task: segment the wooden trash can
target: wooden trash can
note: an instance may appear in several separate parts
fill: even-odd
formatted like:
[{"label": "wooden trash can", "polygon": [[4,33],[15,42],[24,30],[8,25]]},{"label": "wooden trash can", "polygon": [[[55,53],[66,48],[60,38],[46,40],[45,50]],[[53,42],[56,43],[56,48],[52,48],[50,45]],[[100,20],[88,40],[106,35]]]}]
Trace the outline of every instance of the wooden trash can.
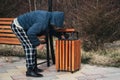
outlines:
[{"label": "wooden trash can", "polygon": [[[81,47],[80,49],[81,43],[82,42],[78,39],[65,39],[63,40],[56,40],[56,49],[55,53],[56,67],[57,71],[67,71],[74,72],[80,69],[81,61],[81,49],[80,51]],[[66,33],[68,33],[67,30]]]}]

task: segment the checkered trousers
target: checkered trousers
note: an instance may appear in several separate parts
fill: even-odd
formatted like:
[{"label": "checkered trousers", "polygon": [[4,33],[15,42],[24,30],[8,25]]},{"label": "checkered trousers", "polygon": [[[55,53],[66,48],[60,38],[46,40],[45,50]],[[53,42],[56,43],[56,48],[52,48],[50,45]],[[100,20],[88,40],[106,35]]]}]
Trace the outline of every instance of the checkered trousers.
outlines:
[{"label": "checkered trousers", "polygon": [[29,69],[34,69],[36,66],[36,62],[37,64],[36,59],[37,51],[35,47],[34,48],[30,41],[25,31],[24,30],[24,29],[18,27],[13,23],[11,27],[12,30],[16,36],[17,36],[21,43],[24,49],[24,51],[26,55],[26,67]]}]

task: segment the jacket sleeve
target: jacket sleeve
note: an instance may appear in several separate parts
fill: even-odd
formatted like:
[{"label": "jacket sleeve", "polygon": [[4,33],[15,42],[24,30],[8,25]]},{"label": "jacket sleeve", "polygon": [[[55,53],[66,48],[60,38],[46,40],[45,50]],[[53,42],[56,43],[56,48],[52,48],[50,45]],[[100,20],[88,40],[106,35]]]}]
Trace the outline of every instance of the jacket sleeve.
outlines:
[{"label": "jacket sleeve", "polygon": [[40,41],[37,36],[39,34],[42,32],[45,26],[46,25],[44,25],[41,23],[36,23],[32,25],[33,26],[29,28],[27,32],[28,37],[30,40],[30,41],[34,47],[38,46],[40,43]]}]

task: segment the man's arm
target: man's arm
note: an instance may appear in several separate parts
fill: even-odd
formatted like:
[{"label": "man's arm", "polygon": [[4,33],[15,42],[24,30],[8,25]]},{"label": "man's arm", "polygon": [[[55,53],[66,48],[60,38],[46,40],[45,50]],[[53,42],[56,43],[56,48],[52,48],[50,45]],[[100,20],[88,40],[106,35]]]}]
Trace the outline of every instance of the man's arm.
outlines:
[{"label": "man's arm", "polygon": [[35,23],[37,24],[33,24],[32,27],[31,26],[27,32],[28,37],[30,40],[30,41],[33,45],[35,47],[39,45],[40,45],[40,41],[37,36],[39,34],[42,32],[45,26],[46,25],[39,23]]}]

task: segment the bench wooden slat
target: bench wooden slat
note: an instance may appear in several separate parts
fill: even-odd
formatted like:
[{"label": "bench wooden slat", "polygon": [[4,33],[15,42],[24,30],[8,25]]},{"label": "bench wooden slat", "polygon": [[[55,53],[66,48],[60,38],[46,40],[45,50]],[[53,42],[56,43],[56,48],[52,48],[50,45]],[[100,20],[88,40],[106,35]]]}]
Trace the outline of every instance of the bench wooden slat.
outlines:
[{"label": "bench wooden slat", "polygon": [[[16,35],[15,34],[5,33],[0,33],[0,37],[16,37]],[[39,39],[45,39],[45,38],[44,34],[43,36],[38,36]]]},{"label": "bench wooden slat", "polygon": [[[15,18],[0,18],[0,44],[7,44],[16,45],[20,44],[20,43],[16,36],[11,29],[11,26],[10,26],[12,22],[12,20]],[[45,37],[47,36],[43,35],[42,36],[38,36],[39,40],[40,38],[41,43],[45,43]]]},{"label": "bench wooden slat", "polygon": [[0,20],[6,20],[4,21],[9,20],[13,20],[15,18],[0,18]]},{"label": "bench wooden slat", "polygon": [[18,39],[16,38],[0,38],[0,44],[12,44],[19,45],[20,43]]},{"label": "bench wooden slat", "polygon": [[11,29],[11,26],[0,25],[0,29]]},{"label": "bench wooden slat", "polygon": [[5,30],[0,29],[0,32],[9,33],[13,33],[12,30],[7,30],[3,29]]},{"label": "bench wooden slat", "polygon": [[[16,45],[20,45],[21,44],[19,40],[15,37],[16,38],[12,38],[8,37],[10,38],[5,37],[7,38],[0,37],[0,44],[9,44]],[[45,43],[45,40],[40,40],[41,44]]]},{"label": "bench wooden slat", "polygon": [[1,20],[0,24],[3,25],[11,25],[12,22],[8,22],[4,21],[3,23]]},{"label": "bench wooden slat", "polygon": [[14,34],[4,34],[0,33],[0,37],[16,37],[16,35]]}]

